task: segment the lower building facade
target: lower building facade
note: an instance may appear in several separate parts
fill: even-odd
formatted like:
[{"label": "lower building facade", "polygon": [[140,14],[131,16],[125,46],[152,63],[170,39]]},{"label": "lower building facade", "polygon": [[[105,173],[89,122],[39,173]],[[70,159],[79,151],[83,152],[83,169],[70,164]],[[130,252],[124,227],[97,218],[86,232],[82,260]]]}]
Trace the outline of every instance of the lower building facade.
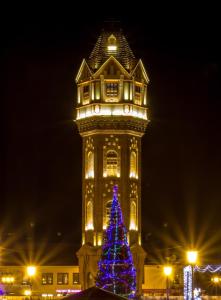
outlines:
[{"label": "lower building facade", "polygon": [[[0,266],[0,299],[6,300],[21,299],[56,299],[70,294],[77,293],[83,289],[80,283],[79,270],[79,266],[36,266],[32,276],[28,275],[27,270],[27,266]],[[142,293],[143,297],[158,297],[156,296],[165,297],[166,295],[166,290],[167,286],[165,277],[163,273],[163,265],[144,265],[144,273],[142,285]],[[183,296],[183,287],[182,266],[175,266],[173,274],[170,280],[170,295],[179,296]]]}]

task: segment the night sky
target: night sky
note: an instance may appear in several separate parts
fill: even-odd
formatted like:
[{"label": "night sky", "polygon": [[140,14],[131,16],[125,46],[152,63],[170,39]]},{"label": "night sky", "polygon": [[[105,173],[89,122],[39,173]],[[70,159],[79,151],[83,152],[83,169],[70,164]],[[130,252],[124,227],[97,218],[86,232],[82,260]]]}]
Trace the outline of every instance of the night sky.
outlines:
[{"label": "night sky", "polygon": [[[220,70],[219,26],[215,7],[204,7],[202,11],[188,7],[174,8],[175,12],[167,7],[160,12],[158,9],[149,9],[134,16],[133,9],[127,13],[120,13],[111,17],[121,21],[120,25],[136,57],[142,59],[150,77],[149,92],[149,102],[151,122],[142,140],[142,218],[143,243],[147,246],[169,235],[169,246],[181,245],[185,248],[192,243],[206,255],[221,251],[221,228],[220,223],[221,201],[221,141],[220,134],[221,126],[220,115],[221,111]],[[81,146],[81,139],[73,120],[76,95],[75,77],[82,60],[88,57],[101,31],[111,16],[99,13],[95,18],[96,8],[87,9],[87,16],[82,17],[81,21],[77,21],[78,11],[62,5],[44,10],[39,6],[25,11],[22,6],[5,9],[2,31],[1,62],[3,101],[1,163],[1,185],[0,233],[5,241],[12,232],[16,236],[13,241],[20,237],[19,233],[34,230],[36,241],[46,236],[49,240],[59,236],[63,240],[79,245],[81,241]]]}]

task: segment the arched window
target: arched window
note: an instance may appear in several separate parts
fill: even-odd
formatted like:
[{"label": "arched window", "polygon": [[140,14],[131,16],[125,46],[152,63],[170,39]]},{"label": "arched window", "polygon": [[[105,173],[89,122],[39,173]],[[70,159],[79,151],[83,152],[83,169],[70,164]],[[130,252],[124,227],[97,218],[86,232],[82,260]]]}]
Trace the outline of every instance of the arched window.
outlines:
[{"label": "arched window", "polygon": [[92,201],[88,201],[86,209],[86,228],[84,229],[88,230],[92,230],[94,229],[93,222],[93,205]]},{"label": "arched window", "polygon": [[133,178],[138,178],[138,162],[137,155],[136,151],[132,150],[130,156],[130,177]]},{"label": "arched window", "polygon": [[104,215],[104,222],[103,229],[106,229],[109,223],[110,218],[111,214],[112,200],[111,200],[107,202],[105,206]]},{"label": "arched window", "polygon": [[119,177],[119,157],[117,152],[113,150],[108,150],[106,154],[106,161],[104,171],[104,176],[107,177],[112,176]]},{"label": "arched window", "polygon": [[94,286],[95,283],[93,275],[89,272],[87,275],[87,286],[90,287]]},{"label": "arched window", "polygon": [[85,170],[86,178],[94,178],[94,153],[91,151],[90,150],[87,154],[85,166]]},{"label": "arched window", "polygon": [[130,208],[130,230],[137,230],[137,212],[136,203],[135,201],[131,201]]}]

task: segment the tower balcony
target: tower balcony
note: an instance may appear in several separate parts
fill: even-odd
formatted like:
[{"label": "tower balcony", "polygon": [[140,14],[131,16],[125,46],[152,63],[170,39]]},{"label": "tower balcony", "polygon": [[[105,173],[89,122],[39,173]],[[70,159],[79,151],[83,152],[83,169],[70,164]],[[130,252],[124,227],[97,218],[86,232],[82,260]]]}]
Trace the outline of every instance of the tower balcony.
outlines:
[{"label": "tower balcony", "polygon": [[129,116],[134,117],[139,119],[148,120],[147,112],[147,108],[132,104],[96,104],[98,103],[94,104],[87,105],[77,108],[77,113],[76,120],[78,120],[96,116]]},{"label": "tower balcony", "polygon": [[76,108],[76,122],[78,126],[80,133],[96,129],[112,129],[133,130],[144,133],[148,122],[148,108],[140,106],[134,104],[116,103],[106,104],[108,103],[94,103],[92,104],[86,105]]}]

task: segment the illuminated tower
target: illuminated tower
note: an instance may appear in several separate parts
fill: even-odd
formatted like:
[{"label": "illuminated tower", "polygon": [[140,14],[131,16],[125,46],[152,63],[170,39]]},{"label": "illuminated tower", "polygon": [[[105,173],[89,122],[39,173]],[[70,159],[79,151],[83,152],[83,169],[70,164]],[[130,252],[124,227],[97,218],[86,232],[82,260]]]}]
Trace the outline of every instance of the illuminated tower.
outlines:
[{"label": "illuminated tower", "polygon": [[83,141],[83,184],[82,191],[83,195],[82,208],[82,246],[77,253],[80,269],[80,279],[83,289],[93,285],[97,270],[97,262],[99,258],[103,231],[106,227],[109,219],[111,206],[113,185],[118,184],[118,198],[121,205],[124,221],[128,231],[128,237],[137,273],[137,288],[141,292],[143,266],[146,253],[141,246],[141,138],[145,132],[148,123],[147,104],[147,85],[149,80],[142,61],[136,59],[122,31],[115,31],[111,32],[103,31],[99,37],[89,58],[83,60],[76,78],[77,90],[76,122]]}]

